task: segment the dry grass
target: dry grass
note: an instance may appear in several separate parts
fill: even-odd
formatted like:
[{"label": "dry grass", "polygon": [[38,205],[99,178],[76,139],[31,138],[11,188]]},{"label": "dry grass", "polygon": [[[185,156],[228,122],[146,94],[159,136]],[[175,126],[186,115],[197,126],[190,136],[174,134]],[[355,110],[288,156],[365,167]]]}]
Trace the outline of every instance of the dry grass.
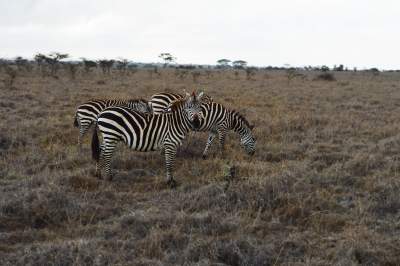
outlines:
[{"label": "dry grass", "polygon": [[[181,77],[172,70],[162,69],[159,75],[150,75],[146,69],[123,75],[116,73],[110,75],[78,73],[74,81],[65,72],[58,79],[41,77],[34,73],[19,73],[12,87],[3,85],[0,91],[0,242],[0,265],[282,265],[398,265],[400,261],[400,156],[400,74],[384,73],[377,77],[363,73],[335,73],[336,82],[313,80],[317,73],[307,72],[307,78],[288,83],[284,72],[260,71],[248,81],[243,70],[236,76],[233,71],[213,71],[212,75],[203,71],[194,80],[190,75]],[[117,174],[112,183],[97,180],[93,175],[94,165],[90,157],[88,137],[82,155],[77,152],[77,130],[73,126],[73,117],[76,106],[90,98],[113,97],[148,97],[157,92],[167,90],[180,92],[184,90],[203,89],[217,101],[240,110],[256,126],[257,150],[253,158],[248,158],[238,145],[238,137],[233,134],[228,135],[226,159],[215,156],[203,161],[200,154],[207,137],[205,133],[192,134],[179,151],[175,173],[180,185],[176,190],[169,190],[164,182],[164,159],[157,153],[137,153],[120,145],[113,162]],[[236,166],[237,178],[227,181],[222,174],[227,164]],[[7,75],[1,72],[0,81]],[[215,146],[210,152],[217,154]]]}]

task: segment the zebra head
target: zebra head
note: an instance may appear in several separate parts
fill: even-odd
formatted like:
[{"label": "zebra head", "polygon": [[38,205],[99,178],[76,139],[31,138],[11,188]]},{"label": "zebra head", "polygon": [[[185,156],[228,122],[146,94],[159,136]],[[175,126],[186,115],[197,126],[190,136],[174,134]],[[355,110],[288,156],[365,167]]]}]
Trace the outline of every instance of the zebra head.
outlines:
[{"label": "zebra head", "polygon": [[256,144],[256,140],[254,136],[253,135],[252,130],[254,127],[254,125],[251,125],[247,126],[246,124],[245,128],[240,135],[241,135],[240,142],[240,144],[246,152],[247,154],[252,155],[255,153]]},{"label": "zebra head", "polygon": [[138,104],[138,111],[145,113],[152,113],[152,109],[150,103],[145,100],[141,100]]},{"label": "zebra head", "polygon": [[146,100],[142,99],[136,99],[132,100],[129,100],[127,106],[128,104],[128,107],[134,110],[144,113],[152,113],[152,109],[150,105]]},{"label": "zebra head", "polygon": [[197,129],[201,126],[201,122],[204,118],[202,112],[201,103],[202,105],[203,92],[196,96],[195,92],[193,92],[190,96],[187,92],[186,94],[184,106],[184,111],[189,120],[191,124],[192,129]]}]

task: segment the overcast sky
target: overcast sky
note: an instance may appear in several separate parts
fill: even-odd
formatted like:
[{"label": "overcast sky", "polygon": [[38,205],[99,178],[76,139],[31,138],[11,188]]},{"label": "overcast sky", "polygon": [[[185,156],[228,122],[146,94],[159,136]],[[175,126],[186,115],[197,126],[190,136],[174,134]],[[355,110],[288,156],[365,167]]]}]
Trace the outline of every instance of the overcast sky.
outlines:
[{"label": "overcast sky", "polygon": [[138,1],[104,0],[0,0],[0,57],[13,57],[19,55],[31,58],[36,52],[47,53],[54,51],[69,53],[75,58],[84,57],[96,59],[121,57],[140,62],[160,62],[158,55],[162,52],[168,52],[176,56],[178,63],[214,64],[218,59],[225,58],[233,60],[241,59],[246,61],[251,65],[261,66],[290,64],[291,66],[344,64],[349,67],[367,68],[374,67],[389,69],[400,69],[400,1],[382,0],[289,0],[271,1],[199,0],[195,1],[171,0],[144,0]]}]

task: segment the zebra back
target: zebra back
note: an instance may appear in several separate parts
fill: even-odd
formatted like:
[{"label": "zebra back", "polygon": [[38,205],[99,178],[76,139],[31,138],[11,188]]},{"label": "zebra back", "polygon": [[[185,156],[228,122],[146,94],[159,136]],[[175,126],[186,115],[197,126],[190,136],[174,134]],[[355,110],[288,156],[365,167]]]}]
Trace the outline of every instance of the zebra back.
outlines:
[{"label": "zebra back", "polygon": [[158,93],[151,96],[149,103],[154,114],[158,114],[163,113],[165,112],[169,105],[171,103],[184,98],[184,95],[180,94],[163,92],[162,93]]},{"label": "zebra back", "polygon": [[131,109],[150,114],[151,110],[146,100],[140,99],[128,100],[118,99],[99,99],[97,100],[92,100],[82,104],[78,107],[76,112],[76,116],[82,121],[88,120],[93,121],[97,119],[99,113],[108,107],[115,106],[124,106]]},{"label": "zebra back", "polygon": [[[182,99],[186,96],[179,94],[166,92],[162,92],[162,93],[153,94],[149,102],[150,107],[151,106],[153,113],[158,114],[166,112],[173,104],[173,103]],[[213,102],[213,101],[212,97],[206,94],[203,94],[201,101],[203,103],[209,103]]]}]

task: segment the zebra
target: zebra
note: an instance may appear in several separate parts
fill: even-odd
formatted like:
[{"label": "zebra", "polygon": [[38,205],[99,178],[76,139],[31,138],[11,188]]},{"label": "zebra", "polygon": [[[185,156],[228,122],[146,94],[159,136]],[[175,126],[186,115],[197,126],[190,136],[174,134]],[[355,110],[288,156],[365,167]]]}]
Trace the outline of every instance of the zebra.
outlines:
[{"label": "zebra", "polygon": [[[253,155],[255,151],[256,140],[253,136],[252,131],[255,125],[251,125],[241,114],[234,110],[229,110],[219,103],[215,103],[211,97],[207,95],[207,98],[202,100],[203,123],[197,131],[210,131],[202,156],[203,160],[207,158],[208,151],[217,134],[218,134],[221,154],[223,155],[224,151],[224,146],[226,134],[228,130],[233,130],[241,136],[240,141],[241,145],[249,155]],[[153,95],[149,103],[152,107],[154,113],[158,112],[162,113],[167,111],[170,104],[180,97],[180,94],[170,93],[165,92]]]},{"label": "zebra", "polygon": [[96,167],[96,176],[101,179],[101,172],[104,168],[107,180],[112,180],[110,164],[113,153],[118,142],[123,142],[133,150],[145,152],[157,150],[163,148],[165,152],[166,170],[167,184],[172,187],[176,185],[172,172],[177,149],[189,131],[199,127],[201,122],[201,100],[203,95],[201,92],[197,97],[194,93],[185,98],[174,102],[168,113],[158,114],[145,114],[121,106],[109,107],[105,109],[98,115],[96,127],[100,132],[102,136],[102,143],[100,146],[97,131],[98,130],[94,130],[92,140],[92,153],[93,159],[97,162]]},{"label": "zebra", "polygon": [[97,121],[98,114],[106,108],[112,106],[123,106],[128,108],[134,110],[145,113],[151,113],[151,108],[147,101],[143,99],[133,99],[129,100],[113,99],[109,99],[107,100],[95,100],[89,101],[78,106],[77,110],[75,114],[74,125],[75,127],[79,128],[78,145],[81,150],[82,148],[82,140],[84,136],[90,128],[93,123]]},{"label": "zebra", "polygon": [[[166,112],[170,104],[177,100],[183,99],[185,95],[174,93],[166,92],[163,92],[152,95],[150,101],[149,99],[149,104],[151,107],[153,113],[156,114],[160,114]],[[208,95],[203,93],[202,100],[202,102],[204,102],[208,103],[213,101],[211,97]]]},{"label": "zebra", "polygon": [[252,131],[254,126],[249,123],[246,118],[236,111],[226,108],[221,104],[214,102],[210,103],[202,103],[202,114],[204,118],[202,124],[195,131],[208,131],[209,134],[205,148],[202,155],[203,159],[207,158],[208,151],[217,134],[219,141],[221,154],[224,155],[224,148],[225,138],[228,131],[232,130],[240,135],[240,144],[248,155],[254,155],[256,146],[256,139],[253,135]]}]

